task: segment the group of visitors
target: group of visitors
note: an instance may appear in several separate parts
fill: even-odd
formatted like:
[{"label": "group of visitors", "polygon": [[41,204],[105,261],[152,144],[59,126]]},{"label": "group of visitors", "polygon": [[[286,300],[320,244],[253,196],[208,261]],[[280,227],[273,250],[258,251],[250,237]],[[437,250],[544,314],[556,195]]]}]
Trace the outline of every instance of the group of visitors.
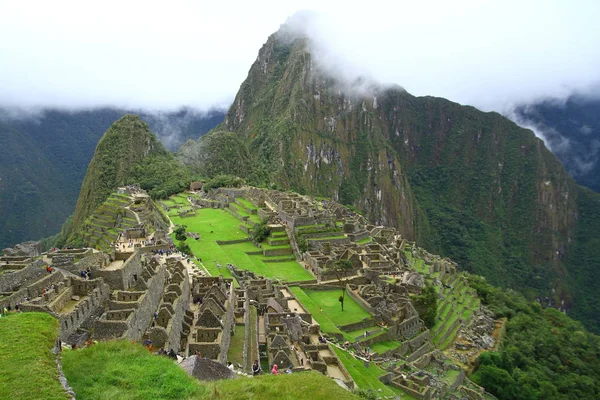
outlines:
[{"label": "group of visitors", "polygon": [[[276,364],[274,364],[272,368],[271,373],[273,375],[277,375],[279,374],[278,365]],[[292,374],[293,372],[293,365],[290,365],[285,371],[284,373],[287,374]]]},{"label": "group of visitors", "polygon": [[88,280],[92,279],[91,274],[91,270],[89,266],[86,270],[81,270],[80,273],[80,277],[84,279]]}]

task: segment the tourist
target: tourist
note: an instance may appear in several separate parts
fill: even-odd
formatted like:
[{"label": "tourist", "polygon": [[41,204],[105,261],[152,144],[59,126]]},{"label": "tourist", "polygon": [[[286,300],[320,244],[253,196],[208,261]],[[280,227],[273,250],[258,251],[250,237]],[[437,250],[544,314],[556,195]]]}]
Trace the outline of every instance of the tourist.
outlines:
[{"label": "tourist", "polygon": [[254,364],[252,366],[252,371],[253,375],[258,375],[261,371],[260,365],[258,360],[255,360]]},{"label": "tourist", "polygon": [[276,375],[278,375],[278,368],[277,364],[274,364],[272,370],[271,369],[271,374]]},{"label": "tourist", "polygon": [[287,374],[292,374],[293,365],[290,365],[285,372]]}]

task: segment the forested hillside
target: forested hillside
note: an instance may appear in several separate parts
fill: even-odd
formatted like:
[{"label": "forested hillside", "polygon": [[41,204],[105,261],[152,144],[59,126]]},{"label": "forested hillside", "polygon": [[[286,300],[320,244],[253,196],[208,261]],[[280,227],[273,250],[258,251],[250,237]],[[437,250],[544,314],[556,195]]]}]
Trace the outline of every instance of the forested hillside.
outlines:
[{"label": "forested hillside", "polygon": [[[5,110],[0,111],[0,249],[26,240],[39,239],[57,233],[67,217],[72,214],[86,170],[100,138],[112,123],[127,113],[127,110],[107,108],[72,112],[56,110],[48,110],[38,113],[16,116]],[[197,138],[222,121],[224,113],[216,111],[205,114],[183,109],[176,112],[148,114],[141,115],[162,142],[172,150],[189,138]]]}]

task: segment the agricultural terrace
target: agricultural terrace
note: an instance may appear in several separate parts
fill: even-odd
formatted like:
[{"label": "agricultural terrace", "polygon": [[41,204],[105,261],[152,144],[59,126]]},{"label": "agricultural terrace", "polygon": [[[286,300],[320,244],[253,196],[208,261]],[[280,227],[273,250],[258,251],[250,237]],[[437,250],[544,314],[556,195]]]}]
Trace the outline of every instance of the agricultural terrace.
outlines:
[{"label": "agricultural terrace", "polygon": [[333,347],[336,354],[360,389],[374,390],[378,397],[385,396],[395,397],[401,395],[403,399],[410,400],[414,398],[404,392],[392,386],[387,386],[378,379],[387,372],[374,363],[366,363],[362,360],[356,358],[348,352],[334,345]]},{"label": "agricultural terrace", "polygon": [[[433,285],[437,292],[443,296],[443,300],[438,302],[437,315],[435,324],[430,330],[433,343],[439,348],[443,350],[449,347],[454,341],[462,325],[460,321],[468,321],[471,317],[473,313],[480,305],[480,300],[465,283],[464,278],[460,275],[456,274],[451,276],[446,275],[441,279],[443,286]],[[406,255],[413,268],[426,277],[426,282],[432,284],[434,279],[439,278],[440,273],[438,272],[431,274],[423,259],[413,258],[411,251],[406,251]]]},{"label": "agricultural terrace", "polygon": [[[271,279],[279,279],[285,281],[303,281],[315,278],[295,260],[285,232],[274,232],[267,242],[261,244],[261,248],[256,247],[248,238],[248,234],[241,230],[242,221],[230,212],[222,209],[203,208],[195,210],[195,215],[181,218],[178,214],[181,210],[169,210],[168,214],[175,225],[185,225],[188,232],[195,233],[200,236],[198,240],[189,238],[186,242],[196,257],[200,258],[202,266],[212,275],[217,276],[221,274],[226,277],[232,277],[226,267],[228,263],[233,264],[240,269],[248,270]],[[253,219],[249,219],[245,222],[252,225],[259,216],[252,214],[251,202],[243,199],[236,199],[236,203],[232,205],[237,215],[253,215]],[[290,253],[283,256],[266,256],[264,250],[281,249]],[[172,204],[182,204],[181,195],[172,197]],[[243,243],[223,244],[221,242],[235,241],[243,240]]]}]

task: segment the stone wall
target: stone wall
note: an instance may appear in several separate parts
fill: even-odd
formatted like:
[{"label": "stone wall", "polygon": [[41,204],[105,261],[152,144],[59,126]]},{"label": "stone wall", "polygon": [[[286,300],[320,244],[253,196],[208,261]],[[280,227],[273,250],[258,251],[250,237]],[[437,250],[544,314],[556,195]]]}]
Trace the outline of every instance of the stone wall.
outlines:
[{"label": "stone wall", "polygon": [[226,311],[224,315],[222,316],[223,320],[223,331],[221,346],[218,361],[225,364],[227,360],[227,355],[231,339],[231,333],[235,323],[234,308],[235,310],[236,298],[234,286],[235,285],[231,285],[229,290],[228,297],[229,297],[225,304]]},{"label": "stone wall", "polygon": [[263,250],[263,254],[265,257],[274,256],[292,255],[292,251],[291,247],[287,247],[285,248],[269,249],[265,249]]},{"label": "stone wall", "polygon": [[354,299],[363,309],[371,314],[374,314],[374,310],[369,303],[365,300],[363,298],[348,287],[346,291],[348,295]]},{"label": "stone wall", "polygon": [[[139,296],[138,300],[134,302],[128,301],[125,303],[133,307],[129,308],[114,306],[117,301],[113,298],[110,303],[112,308],[102,318],[96,322],[94,336],[99,339],[107,339],[126,338],[130,340],[139,341],[143,336],[146,330],[153,321],[153,314],[157,311],[158,304],[162,297],[166,275],[166,266],[163,264],[156,266],[156,271],[150,275],[147,281],[147,289],[143,291],[146,293]],[[112,314],[123,311],[125,314],[116,316]],[[149,265],[145,268],[152,268]],[[125,319],[115,319],[112,317]]]},{"label": "stone wall", "polygon": [[[60,316],[59,321],[61,329],[60,332],[60,339],[67,342],[68,337],[78,329],[83,323],[87,319],[101,307],[102,307],[109,295],[110,291],[109,287],[100,279],[96,279],[92,281],[85,281],[91,284],[93,282],[96,286],[79,302],[74,310],[68,314]],[[73,290],[77,293],[77,289]]]},{"label": "stone wall", "polygon": [[114,290],[126,290],[135,284],[135,282],[142,274],[143,267],[141,253],[140,251],[136,251],[132,256],[128,258],[120,268],[114,270],[102,269],[95,272],[97,276],[102,277],[109,286]]},{"label": "stone wall", "polygon": [[46,265],[41,259],[33,262],[24,268],[14,272],[8,272],[0,275],[0,292],[11,292],[16,291],[41,278],[45,275],[48,275],[44,267]]},{"label": "stone wall", "polygon": [[342,326],[340,326],[340,329],[346,331],[354,331],[356,330],[368,328],[374,325],[375,325],[376,322],[374,318],[364,318],[363,320],[358,322],[349,324]]},{"label": "stone wall", "polygon": [[[189,283],[189,279],[187,269],[181,265],[179,271],[183,276],[183,280],[177,284],[172,282],[167,288],[163,297],[163,302],[171,304],[174,312],[166,329],[168,336],[166,343],[166,347],[169,349],[173,349],[177,352],[181,350],[181,336],[183,329],[186,309],[188,309],[191,291]],[[179,295],[175,290],[171,290],[178,288],[182,291]],[[177,285],[176,287],[172,288],[173,285]]]}]

